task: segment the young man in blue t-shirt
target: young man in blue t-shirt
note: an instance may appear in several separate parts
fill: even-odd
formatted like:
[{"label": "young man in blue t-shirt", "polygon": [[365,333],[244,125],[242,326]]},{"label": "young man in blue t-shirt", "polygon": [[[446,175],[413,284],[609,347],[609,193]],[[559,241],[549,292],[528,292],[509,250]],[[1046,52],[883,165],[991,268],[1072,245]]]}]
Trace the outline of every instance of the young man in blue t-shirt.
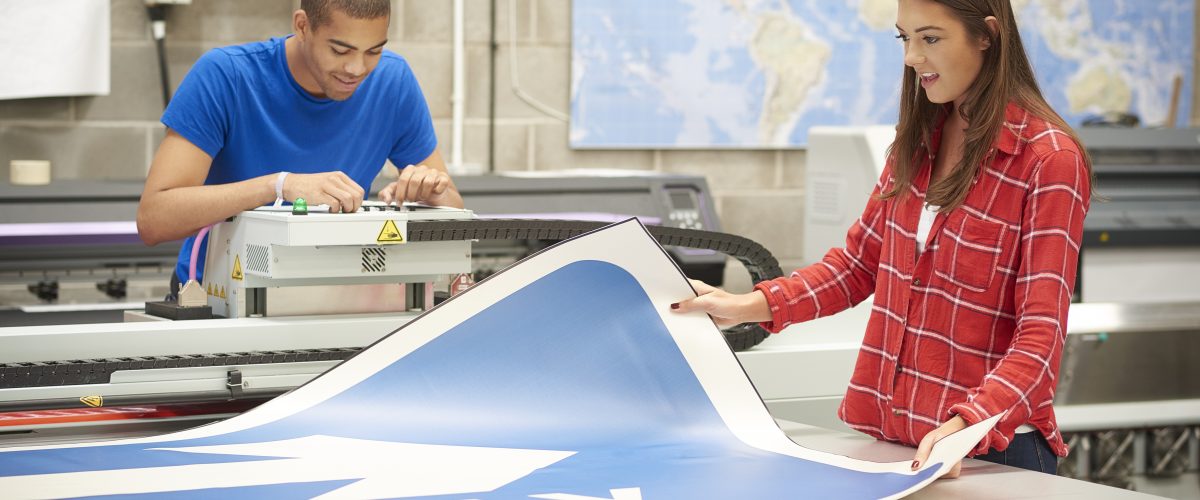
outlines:
[{"label": "young man in blue t-shirt", "polygon": [[[463,207],[463,201],[439,153],[427,104],[407,61],[386,49],[391,0],[304,0],[293,16],[293,35],[261,42],[215,49],[202,56],[185,77],[161,119],[168,131],[152,162],[137,214],[138,233],[148,245],[187,237],[175,273],[179,281],[186,281],[194,233],[206,226],[281,198],[288,202],[303,197],[310,206],[328,204],[333,212],[353,212],[359,208],[370,185],[388,158],[401,169],[399,178],[379,193],[384,202],[417,201],[433,205]],[[197,279],[202,274],[203,252],[197,263]]]}]

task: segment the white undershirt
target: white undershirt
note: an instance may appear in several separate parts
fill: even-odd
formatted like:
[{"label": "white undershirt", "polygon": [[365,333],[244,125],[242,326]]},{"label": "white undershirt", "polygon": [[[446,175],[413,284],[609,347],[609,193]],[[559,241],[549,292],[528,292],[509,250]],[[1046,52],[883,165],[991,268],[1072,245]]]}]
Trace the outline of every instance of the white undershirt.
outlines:
[{"label": "white undershirt", "polygon": [[917,247],[918,255],[924,252],[926,243],[933,223],[940,207],[926,204],[921,212],[916,235]]},{"label": "white undershirt", "polygon": [[[918,254],[924,252],[927,240],[938,211],[941,207],[925,204],[921,213],[916,234],[917,248]],[[1023,433],[1032,432],[1037,429],[1027,424],[1018,427],[1014,433]]]}]

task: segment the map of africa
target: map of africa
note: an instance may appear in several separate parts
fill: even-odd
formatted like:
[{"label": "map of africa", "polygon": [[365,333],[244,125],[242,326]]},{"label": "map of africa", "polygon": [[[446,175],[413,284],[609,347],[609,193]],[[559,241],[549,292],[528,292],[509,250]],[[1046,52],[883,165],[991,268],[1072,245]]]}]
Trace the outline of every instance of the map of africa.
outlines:
[{"label": "map of africa", "polygon": [[[805,145],[808,127],[815,125],[863,125],[896,123],[903,48],[895,38],[896,0],[574,0],[570,143],[577,148],[797,147]],[[1012,0],[1025,44],[1047,100],[1074,126],[1087,117],[1115,111],[1137,115],[1144,125],[1162,125],[1167,118],[1173,80],[1179,75],[1183,82],[1177,124],[1186,125],[1192,86],[1194,0]]]}]

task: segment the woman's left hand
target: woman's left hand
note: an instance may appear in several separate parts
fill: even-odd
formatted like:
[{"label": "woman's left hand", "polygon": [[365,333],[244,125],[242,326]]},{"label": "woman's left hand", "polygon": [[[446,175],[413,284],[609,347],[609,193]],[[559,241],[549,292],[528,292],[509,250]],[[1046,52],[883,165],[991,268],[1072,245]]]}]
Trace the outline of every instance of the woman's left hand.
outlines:
[{"label": "woman's left hand", "polygon": [[[912,464],[912,470],[916,471],[928,458],[932,450],[934,444],[941,439],[967,427],[967,422],[960,416],[957,415],[952,418],[937,428],[925,435],[919,444],[915,458]],[[942,478],[957,478],[961,470],[961,460],[959,460],[950,471],[945,474]]]}]

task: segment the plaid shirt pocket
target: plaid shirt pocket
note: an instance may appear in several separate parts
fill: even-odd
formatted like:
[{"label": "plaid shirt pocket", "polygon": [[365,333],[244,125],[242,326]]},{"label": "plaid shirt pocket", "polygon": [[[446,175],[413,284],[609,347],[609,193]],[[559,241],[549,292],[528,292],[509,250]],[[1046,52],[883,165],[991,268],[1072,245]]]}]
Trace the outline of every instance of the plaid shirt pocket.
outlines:
[{"label": "plaid shirt pocket", "polygon": [[1005,228],[1002,223],[980,219],[957,210],[947,220],[942,230],[941,240],[935,258],[934,273],[941,278],[955,285],[976,293],[982,293],[988,289],[996,272],[999,258],[1003,250],[1003,237]]}]

